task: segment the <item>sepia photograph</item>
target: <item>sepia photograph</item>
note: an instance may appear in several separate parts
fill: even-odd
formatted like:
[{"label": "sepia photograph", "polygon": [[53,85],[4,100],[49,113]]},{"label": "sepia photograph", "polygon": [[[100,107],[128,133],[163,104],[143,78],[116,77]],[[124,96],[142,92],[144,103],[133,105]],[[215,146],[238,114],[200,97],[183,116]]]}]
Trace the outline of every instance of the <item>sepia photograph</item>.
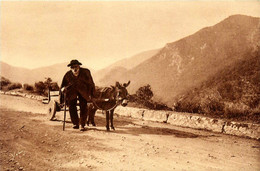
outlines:
[{"label": "sepia photograph", "polygon": [[1,0],[0,6],[0,171],[214,171],[260,171],[260,0],[229,0],[223,1],[197,0],[182,0],[164,1],[160,0],[128,1],[118,0],[114,1],[106,0],[55,0]]}]

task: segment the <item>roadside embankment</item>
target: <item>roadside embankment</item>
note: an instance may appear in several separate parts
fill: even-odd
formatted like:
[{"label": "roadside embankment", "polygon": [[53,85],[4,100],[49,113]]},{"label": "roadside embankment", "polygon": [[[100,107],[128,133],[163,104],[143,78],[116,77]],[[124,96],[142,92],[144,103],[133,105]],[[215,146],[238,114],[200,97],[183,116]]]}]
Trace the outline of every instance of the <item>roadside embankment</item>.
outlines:
[{"label": "roadside embankment", "polygon": [[3,91],[0,91],[0,94],[10,95],[15,96],[19,96],[27,98],[34,99],[40,101],[41,101],[45,98],[43,96],[30,94],[18,92],[19,91],[5,91],[7,92]]},{"label": "roadside embankment", "polygon": [[242,123],[238,122],[228,121],[221,119],[212,118],[196,114],[185,113],[181,113],[172,111],[158,111],[128,107],[120,107],[115,108],[115,113],[121,116],[126,116],[134,118],[146,120],[166,123],[178,126],[193,128],[198,129],[202,129],[215,132],[239,136],[248,137],[256,139],[260,139],[260,125],[251,123]]}]

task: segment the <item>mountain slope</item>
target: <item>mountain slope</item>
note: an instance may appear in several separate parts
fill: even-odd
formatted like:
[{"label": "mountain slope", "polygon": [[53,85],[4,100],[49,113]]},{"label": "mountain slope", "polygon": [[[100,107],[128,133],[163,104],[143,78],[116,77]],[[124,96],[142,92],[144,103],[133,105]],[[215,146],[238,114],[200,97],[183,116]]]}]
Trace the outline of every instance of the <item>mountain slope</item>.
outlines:
[{"label": "mountain slope", "polygon": [[[30,74],[30,70],[28,69],[23,68],[19,67],[15,67],[8,64],[4,62],[1,62],[0,60],[0,72],[1,76],[2,76],[8,79],[13,82],[29,82],[29,81],[31,78]],[[34,77],[35,79],[38,77]]]},{"label": "mountain slope", "polygon": [[[19,82],[23,84],[24,83],[34,84],[36,82],[45,80],[45,78],[50,77],[54,82],[58,82],[58,84],[60,84],[64,75],[69,69],[67,66],[67,63],[61,63],[49,66],[33,69],[27,69],[19,67],[15,67],[4,62],[1,62],[0,60],[0,68],[1,70],[0,75],[8,79],[13,82]],[[96,72],[93,69],[89,68],[92,72]]]},{"label": "mountain slope", "polygon": [[[144,61],[150,58],[159,52],[160,49],[154,49],[156,50],[151,50],[142,52],[135,55],[131,57],[120,60],[105,68],[98,71],[94,74],[93,75],[95,81],[97,85],[105,85],[102,83],[105,83],[110,82],[109,80],[111,77],[115,77],[114,74],[118,77],[120,77],[120,72],[122,76],[124,72],[125,74],[125,71],[131,69],[135,67]],[[111,85],[114,81],[114,80],[112,82],[111,80]],[[120,66],[121,70],[117,70],[119,69]]]},{"label": "mountain slope", "polygon": [[[102,79],[98,80],[100,81],[95,84],[103,86],[102,84],[96,84],[102,82],[111,83],[110,85],[114,85],[116,81],[111,81],[110,78],[113,77],[120,77],[126,73],[127,71],[127,69],[123,67],[117,66],[118,67],[113,67],[109,72],[105,73],[105,74]],[[105,85],[108,86],[109,86],[109,85]]]},{"label": "mountain slope", "polygon": [[199,87],[181,96],[175,107],[177,111],[181,111],[199,113],[205,113],[213,115],[219,115],[224,117],[255,121],[260,124],[260,96],[259,98],[260,90],[260,48],[259,51],[249,56],[244,60],[240,61],[236,63],[231,67],[227,67],[206,81]]},{"label": "mountain slope", "polygon": [[60,84],[64,75],[69,69],[67,66],[67,63],[61,63],[57,64],[49,66],[39,68],[35,69],[32,70],[32,72],[36,74],[41,76],[41,80],[44,80],[44,78],[49,77],[54,81],[59,83]]},{"label": "mountain slope", "polygon": [[233,65],[237,62],[248,58],[259,48],[260,36],[260,19],[252,17],[240,15],[234,15],[215,25],[214,26],[205,28],[192,35],[175,42],[167,44],[161,51],[151,58],[145,61],[139,65],[120,76],[109,79],[123,81],[131,80],[130,92],[133,93],[141,86],[148,84],[150,84],[155,94],[155,98],[172,105],[178,96],[201,85],[205,81],[225,68]]},{"label": "mountain slope", "polygon": [[109,66],[109,68],[113,68],[119,66],[121,66],[127,69],[130,69],[135,67],[144,61],[150,58],[159,52],[162,49],[154,49],[156,50],[151,50],[142,52],[135,55],[131,57],[120,60],[117,62]]}]

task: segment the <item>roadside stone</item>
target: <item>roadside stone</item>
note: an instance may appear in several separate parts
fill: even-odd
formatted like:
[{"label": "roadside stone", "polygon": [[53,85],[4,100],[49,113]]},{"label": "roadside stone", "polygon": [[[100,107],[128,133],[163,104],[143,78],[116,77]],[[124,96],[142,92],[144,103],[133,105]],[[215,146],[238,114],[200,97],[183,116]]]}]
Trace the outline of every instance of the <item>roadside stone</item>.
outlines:
[{"label": "roadside stone", "polygon": [[226,123],[224,127],[224,133],[229,134],[240,136],[243,136],[253,138],[260,139],[260,128],[259,124],[244,123],[230,122],[226,122]]},{"label": "roadside stone", "polygon": [[166,124],[169,115],[169,111],[160,111],[150,110],[146,110],[145,109],[143,119],[145,120],[154,121],[161,122],[165,122]]},{"label": "roadside stone", "polygon": [[173,125],[180,126],[189,127],[199,129],[203,129],[215,132],[222,132],[223,126],[226,123],[222,120],[209,118],[209,117],[200,116],[195,114],[181,113],[171,112],[168,118],[167,123],[169,123]]},{"label": "roadside stone", "polygon": [[139,119],[142,119],[143,115],[143,111],[144,113],[145,109],[132,108],[128,107],[122,107],[120,106],[115,109],[115,113],[121,116],[125,116]]},{"label": "roadside stone", "polygon": [[246,124],[231,122],[227,122],[224,120],[220,119],[216,119],[199,115],[198,114],[184,113],[169,111],[158,111],[143,109],[128,107],[120,107],[120,106],[115,109],[115,113],[121,116],[125,116],[140,119],[159,122],[165,122],[173,125],[192,128],[198,129],[202,129],[220,133],[224,133],[233,135],[242,136],[258,139],[260,139],[260,125],[258,124]]},{"label": "roadside stone", "polygon": [[144,115],[145,109],[137,109],[134,111],[130,113],[132,114],[130,114],[132,118],[141,119],[142,119]]}]

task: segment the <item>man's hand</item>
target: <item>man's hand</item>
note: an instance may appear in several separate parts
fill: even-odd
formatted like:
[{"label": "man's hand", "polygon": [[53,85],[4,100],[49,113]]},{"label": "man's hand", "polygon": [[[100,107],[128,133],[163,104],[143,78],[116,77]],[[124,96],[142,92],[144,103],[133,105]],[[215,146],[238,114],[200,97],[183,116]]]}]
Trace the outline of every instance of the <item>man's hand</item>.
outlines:
[{"label": "man's hand", "polygon": [[65,104],[63,103],[61,103],[60,106],[60,108],[63,108]]}]

